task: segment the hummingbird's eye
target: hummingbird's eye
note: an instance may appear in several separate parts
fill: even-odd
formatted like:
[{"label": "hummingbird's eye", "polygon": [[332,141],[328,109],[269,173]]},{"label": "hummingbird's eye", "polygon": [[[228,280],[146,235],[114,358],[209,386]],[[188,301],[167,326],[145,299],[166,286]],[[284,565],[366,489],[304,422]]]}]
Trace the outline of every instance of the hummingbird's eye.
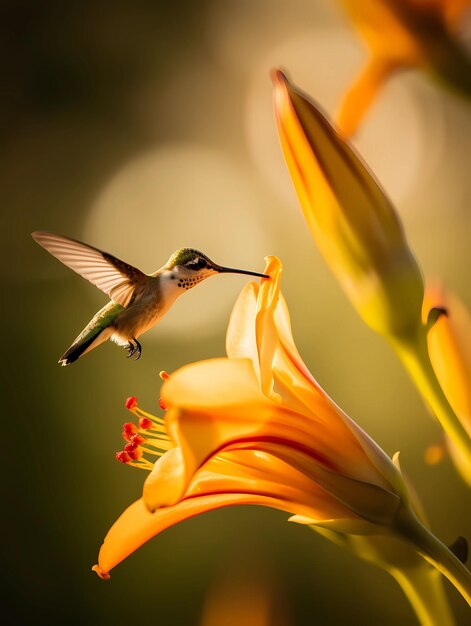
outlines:
[{"label": "hummingbird's eye", "polygon": [[197,257],[187,264],[187,267],[194,270],[202,269],[208,267],[207,263],[203,258]]}]

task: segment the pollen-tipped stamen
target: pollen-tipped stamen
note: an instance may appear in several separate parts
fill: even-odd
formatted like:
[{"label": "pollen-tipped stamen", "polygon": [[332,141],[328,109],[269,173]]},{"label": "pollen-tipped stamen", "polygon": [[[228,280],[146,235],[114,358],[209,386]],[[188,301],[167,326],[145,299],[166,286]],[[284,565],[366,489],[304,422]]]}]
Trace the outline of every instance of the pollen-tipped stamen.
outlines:
[{"label": "pollen-tipped stamen", "polygon": [[141,417],[140,419],[139,417],[138,425],[140,429],[147,430],[151,429],[153,424],[151,420],[149,418],[145,417]]},{"label": "pollen-tipped stamen", "polygon": [[[153,466],[153,462],[145,458],[144,454],[156,457],[160,457],[168,450],[174,447],[174,445],[166,430],[164,420],[149,413],[139,408],[137,398],[131,397],[126,400],[125,405],[138,420],[138,426],[132,422],[128,422],[123,425],[123,430],[122,435],[126,443],[123,450],[116,453],[117,460],[123,463],[149,471]],[[163,371],[160,376],[167,375]]]},{"label": "pollen-tipped stamen", "polygon": [[147,412],[143,410],[136,404],[132,408],[128,408],[138,419],[145,418],[149,419],[152,423],[157,424],[164,424],[164,420]]}]

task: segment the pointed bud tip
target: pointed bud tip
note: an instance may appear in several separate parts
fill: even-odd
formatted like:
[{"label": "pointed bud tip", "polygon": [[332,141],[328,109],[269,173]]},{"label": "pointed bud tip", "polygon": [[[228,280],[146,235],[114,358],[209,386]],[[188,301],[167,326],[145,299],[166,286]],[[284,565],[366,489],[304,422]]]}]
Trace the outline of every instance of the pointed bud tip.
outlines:
[{"label": "pointed bud tip", "polygon": [[282,71],[278,68],[273,68],[270,72],[270,76],[273,83],[275,87],[277,86],[281,86],[285,85],[289,82],[286,76],[283,71]]}]

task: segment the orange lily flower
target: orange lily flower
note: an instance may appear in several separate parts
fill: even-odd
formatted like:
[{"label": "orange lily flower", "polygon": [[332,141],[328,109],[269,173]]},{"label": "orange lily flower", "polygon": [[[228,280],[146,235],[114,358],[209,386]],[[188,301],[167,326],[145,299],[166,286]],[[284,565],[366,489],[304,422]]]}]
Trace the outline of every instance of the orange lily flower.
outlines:
[{"label": "orange lily flower", "polygon": [[471,58],[460,42],[457,33],[460,21],[465,10],[471,6],[471,0],[339,0],[369,48],[370,58],[359,76],[347,92],[341,105],[338,116],[339,125],[345,135],[352,136],[378,91],[391,74],[403,68],[417,67],[435,77],[443,84],[467,97],[471,97]]},{"label": "orange lily flower", "polygon": [[[415,542],[427,551],[428,533],[409,509],[407,489],[398,468],[389,458],[321,389],[303,363],[292,338],[287,307],[280,293],[281,264],[277,258],[269,257],[266,272],[271,278],[260,285],[251,282],[242,292],[232,314],[227,336],[227,358],[204,361],[184,367],[170,376],[163,386],[161,404],[168,409],[164,420],[144,414],[132,401],[129,406],[141,420],[141,429],[150,424],[151,438],[143,442],[144,435],[128,425],[125,434],[131,445],[124,451],[131,456],[120,459],[145,468],[148,463],[141,455],[161,448],[160,456],[145,481],[142,498],[130,506],[113,525],[103,543],[95,571],[105,579],[113,567],[154,535],[181,520],[215,508],[238,504],[256,504],[273,507],[291,513],[291,521],[303,524],[314,524],[340,532],[359,534],[391,534],[396,526],[402,537],[412,530]],[[459,570],[459,587],[466,595],[467,575]],[[438,553],[434,543],[434,560]]]},{"label": "orange lily flower", "polygon": [[[424,322],[428,319],[431,309],[443,309],[445,313],[440,315],[428,332],[427,339],[429,355],[435,372],[442,388],[449,402],[470,438],[471,436],[471,317],[464,304],[451,294],[437,288],[426,289],[423,310]],[[455,465],[466,482],[471,486],[471,458],[460,451],[447,436],[446,443]]]},{"label": "orange lily flower", "polygon": [[[292,339],[287,308],[279,292],[281,264],[271,257],[266,272],[272,277],[259,286],[252,282],[242,292],[232,314],[227,336],[228,358],[215,359],[186,366],[171,375],[162,388],[162,405],[168,408],[164,421],[141,411],[131,398],[129,407],[141,421],[139,429],[127,423],[123,434],[129,442],[117,456],[122,461],[151,470],[144,484],[143,498],[129,507],[110,530],[101,549],[96,571],[106,578],[110,569],[152,536],[176,522],[208,510],[233,504],[261,504],[290,512],[300,523],[317,523],[346,532],[378,532],[377,528],[390,525],[400,507],[404,489],[400,473],[384,452],[351,420],[339,409],[314,380],[301,359]],[[146,451],[161,456],[153,466],[145,457]]]}]

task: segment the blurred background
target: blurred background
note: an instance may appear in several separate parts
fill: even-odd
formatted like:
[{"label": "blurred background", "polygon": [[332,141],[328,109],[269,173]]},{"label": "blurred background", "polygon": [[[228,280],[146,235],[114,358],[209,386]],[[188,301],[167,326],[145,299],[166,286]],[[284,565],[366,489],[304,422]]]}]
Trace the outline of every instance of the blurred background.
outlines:
[{"label": "blurred background", "polygon": [[[140,494],[145,473],[116,462],[114,452],[122,447],[121,426],[129,417],[123,406],[127,396],[136,395],[145,409],[158,412],[159,370],[171,371],[186,363],[224,354],[225,329],[232,306],[246,279],[237,275],[213,278],[178,301],[168,318],[142,338],[143,356],[137,363],[125,358],[125,352],[109,342],[68,368],[58,367],[57,360],[107,297],[43,251],[29,235],[40,228],[79,238],[149,272],[160,267],[177,247],[197,247],[221,264],[263,271],[265,254],[277,254],[284,263],[283,289],[291,310],[294,335],[302,355],[323,387],[390,454],[401,449],[401,463],[414,483],[436,534],[448,544],[461,534],[471,539],[470,497],[448,459],[433,468],[424,463],[424,449],[440,440],[440,433],[389,347],[360,321],[321,259],[305,226],[278,145],[272,110],[269,69],[279,65],[331,115],[366,58],[366,49],[335,0],[250,0],[193,2],[101,0],[66,3],[3,0],[0,10],[2,140],[0,158],[3,306],[2,378],[6,403],[3,420],[6,505],[4,509],[2,590],[8,598],[3,613],[8,624],[100,624],[231,625],[229,618],[247,597],[238,581],[248,582],[262,619],[252,625],[416,624],[412,609],[393,579],[301,526],[286,523],[287,514],[256,507],[229,508],[192,519],[160,534],[114,570],[108,583],[90,571],[109,525]],[[412,70],[390,79],[367,116],[354,142],[396,204],[412,246],[427,277],[441,280],[470,305],[469,259],[471,186],[469,163],[471,106]],[[446,584],[458,624],[470,616],[462,598]]]}]

